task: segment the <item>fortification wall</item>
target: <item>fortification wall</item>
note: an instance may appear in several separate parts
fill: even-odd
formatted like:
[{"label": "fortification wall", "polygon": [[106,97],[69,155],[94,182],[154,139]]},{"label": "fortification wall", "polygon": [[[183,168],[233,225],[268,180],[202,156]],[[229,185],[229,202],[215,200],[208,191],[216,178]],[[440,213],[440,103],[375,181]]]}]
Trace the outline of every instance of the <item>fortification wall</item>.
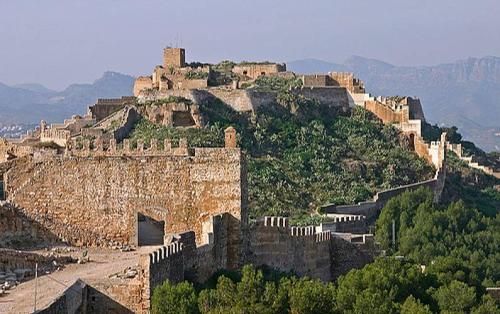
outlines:
[{"label": "fortification wall", "polygon": [[317,233],[314,226],[306,227],[290,227],[288,224],[288,219],[283,217],[265,217],[254,226],[250,228],[247,236],[249,240],[245,263],[251,263],[256,266],[265,265],[284,271],[293,271],[302,276],[307,276],[327,281],[332,279],[330,258],[331,246],[331,234],[329,231]]},{"label": "fortification wall", "polygon": [[269,63],[270,64],[263,63],[257,63],[255,64],[240,64],[233,67],[232,71],[237,74],[250,77],[250,78],[255,79],[260,76],[267,75],[271,75],[286,71],[286,64],[279,64]]},{"label": "fortification wall", "polygon": [[39,271],[42,272],[45,270],[55,268],[53,264],[54,261],[60,265],[64,265],[73,261],[71,257],[62,256],[45,256],[40,254],[20,251],[2,248],[0,248],[0,271],[4,271],[8,270],[13,271],[17,269],[24,269],[29,270],[26,275],[29,276],[34,276],[35,265],[39,263]]},{"label": "fortification wall", "polygon": [[396,122],[400,123],[405,121],[404,116],[402,113],[396,112],[390,108],[375,100],[376,101],[366,101],[365,104],[365,108],[373,113],[380,119],[381,119],[383,123],[391,123]]},{"label": "fortification wall", "polygon": [[409,115],[410,119],[420,120],[424,122],[425,122],[425,117],[420,100],[409,97],[406,97],[406,103],[408,104],[409,108]]},{"label": "fortification wall", "polygon": [[125,97],[114,99],[98,99],[97,103],[89,107],[89,112],[92,116],[97,122],[102,120],[121,108],[128,104],[135,104],[136,98],[132,96],[123,96]]},{"label": "fortification wall", "polygon": [[[141,283],[142,295],[141,305],[144,310],[149,309],[151,296],[154,288],[160,285],[167,280],[176,283],[186,280],[194,282],[203,282],[219,269],[233,269],[235,265],[239,264],[239,256],[231,254],[240,249],[240,229],[239,222],[235,220],[233,216],[226,214],[211,217],[202,224],[204,229],[201,238],[197,241],[195,233],[191,231],[181,233],[174,236],[172,242],[148,254],[140,256],[139,264],[140,268],[139,279]],[[235,226],[237,232],[233,232]],[[201,244],[197,247],[197,242]]]},{"label": "fortification wall", "polygon": [[331,107],[336,107],[349,108],[349,98],[348,93],[346,89],[342,87],[302,87],[300,88],[296,88],[291,90],[291,92],[297,95],[302,95],[308,98],[314,99],[318,101],[324,105]]},{"label": "fortification wall", "polygon": [[373,219],[376,215],[385,205],[390,199],[407,191],[415,190],[421,187],[426,187],[431,189],[434,194],[434,201],[438,203],[444,186],[446,171],[444,163],[441,168],[437,170],[433,179],[427,180],[390,189],[379,192],[374,196],[373,200],[350,205],[343,205],[327,204],[322,207],[322,212],[330,214],[365,215],[369,219]]},{"label": "fortification wall", "polygon": [[[202,221],[213,215],[226,212],[246,222],[246,201],[242,198],[245,183],[242,179],[243,168],[240,149],[212,148],[202,148],[191,150],[186,147],[174,149],[168,147],[162,151],[151,148],[147,151],[139,145],[138,150],[109,148],[105,150],[98,146],[97,150],[84,149],[67,152],[65,156],[52,158],[26,168],[23,164],[15,165],[6,173],[6,184],[9,200],[23,208],[28,218],[40,224],[71,244],[80,245],[109,245],[114,243],[131,244],[137,243],[137,216],[139,212],[156,220],[165,222],[165,233],[169,234],[192,229],[200,239],[202,228]],[[18,173],[27,173],[28,181],[19,179]]]},{"label": "fortification wall", "polygon": [[333,82],[329,75],[322,74],[314,74],[310,75],[303,75],[302,78],[303,86],[306,87],[320,87],[333,86]]},{"label": "fortification wall", "polygon": [[42,129],[40,140],[42,142],[51,142],[55,143],[60,146],[63,147],[65,146],[71,135],[69,130],[59,129],[54,128],[50,128],[48,129]]},{"label": "fortification wall", "polygon": [[19,248],[23,246],[27,246],[29,247],[41,242],[45,243],[50,242],[57,242],[57,237],[49,230],[48,230],[38,223],[37,223],[26,216],[21,209],[17,208],[11,204],[6,203],[2,205],[0,203],[0,247],[14,247]]},{"label": "fortification wall", "polygon": [[358,79],[354,77],[354,74],[349,72],[330,72],[329,74],[330,78],[334,81],[334,85],[340,86],[345,88],[351,93],[364,93],[365,91],[364,87],[364,83]]},{"label": "fortification wall", "polygon": [[152,78],[148,76],[140,76],[135,80],[133,90],[133,95],[137,97],[138,96],[139,96],[141,91],[145,89],[152,89],[153,87],[153,85]]},{"label": "fortification wall", "polygon": [[332,237],[331,242],[332,250],[330,251],[331,273],[332,279],[335,279],[342,275],[344,275],[352,269],[358,269],[362,268],[367,264],[373,261],[373,257],[377,255],[373,253],[377,251],[372,243],[368,243],[356,244],[337,237]]},{"label": "fortification wall", "polygon": [[331,217],[332,221],[320,223],[320,225],[316,227],[316,232],[320,232],[327,231],[341,233],[347,233],[362,234],[367,233],[367,228],[366,217],[359,215],[341,215],[331,214],[326,216]]}]

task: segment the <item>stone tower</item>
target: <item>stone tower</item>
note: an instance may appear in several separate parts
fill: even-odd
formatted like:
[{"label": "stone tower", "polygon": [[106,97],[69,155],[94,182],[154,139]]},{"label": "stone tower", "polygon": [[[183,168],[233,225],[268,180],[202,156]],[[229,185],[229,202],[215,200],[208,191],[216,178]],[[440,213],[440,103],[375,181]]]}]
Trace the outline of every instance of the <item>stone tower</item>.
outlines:
[{"label": "stone tower", "polygon": [[164,69],[167,69],[171,67],[178,68],[186,67],[185,66],[185,50],[182,48],[172,48],[168,47],[164,49],[163,54],[163,65]]}]

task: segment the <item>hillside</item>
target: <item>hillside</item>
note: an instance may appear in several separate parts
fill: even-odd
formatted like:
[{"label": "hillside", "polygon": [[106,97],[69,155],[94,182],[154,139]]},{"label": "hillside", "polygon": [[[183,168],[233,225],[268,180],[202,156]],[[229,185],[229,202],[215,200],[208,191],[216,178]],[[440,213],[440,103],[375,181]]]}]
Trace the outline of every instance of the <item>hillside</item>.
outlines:
[{"label": "hillside", "polygon": [[500,149],[500,91],[500,57],[471,58],[441,65],[415,67],[397,66],[376,60],[356,56],[350,58],[341,64],[331,63],[319,60],[310,59],[288,62],[288,70],[306,73],[313,73],[333,71],[345,71],[354,72],[360,79],[364,80],[369,92],[375,95],[404,95],[417,96],[422,100],[427,119],[434,123],[457,126],[468,140],[475,142],[478,146],[488,151]]},{"label": "hillside", "polygon": [[134,79],[133,77],[114,72],[105,72],[102,77],[98,79],[91,84],[72,84],[64,90],[60,92],[50,90],[39,84],[22,84],[11,87],[0,83],[0,121],[0,125],[25,124],[37,123],[42,119],[52,122],[60,121],[75,114],[82,114],[86,112],[88,106],[95,102],[99,98],[107,98],[120,97],[126,95],[131,95]]},{"label": "hillside", "polygon": [[187,136],[191,146],[222,146],[223,130],[232,124],[240,135],[240,145],[247,154],[249,195],[251,218],[266,215],[278,215],[291,216],[297,223],[304,223],[310,218],[309,214],[326,203],[349,204],[371,198],[377,191],[431,178],[434,173],[433,168],[401,144],[398,131],[390,126],[385,126],[370,113],[361,108],[356,108],[350,112],[336,112],[309,99],[295,97],[290,93],[281,90],[278,102],[271,106],[260,107],[255,114],[239,113],[219,102],[202,103],[200,109],[208,126],[201,129],[182,129],[156,125],[144,119],[139,122],[130,136],[134,142],[141,138],[147,145],[152,137],[161,141],[166,138],[177,139],[182,136]]}]

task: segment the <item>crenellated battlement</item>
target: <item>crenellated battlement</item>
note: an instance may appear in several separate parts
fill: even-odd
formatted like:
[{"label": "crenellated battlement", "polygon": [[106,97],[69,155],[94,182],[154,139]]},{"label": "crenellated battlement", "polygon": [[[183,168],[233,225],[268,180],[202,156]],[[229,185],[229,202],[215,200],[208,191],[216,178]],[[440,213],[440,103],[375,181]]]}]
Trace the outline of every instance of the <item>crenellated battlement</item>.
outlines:
[{"label": "crenellated battlement", "polygon": [[276,227],[287,228],[289,227],[289,223],[288,218],[284,217],[274,216],[265,216],[263,222],[264,222],[264,226],[269,227]]},{"label": "crenellated battlement", "polygon": [[118,144],[116,140],[112,139],[105,144],[100,138],[93,141],[86,139],[80,142],[76,139],[73,139],[72,143],[66,147],[65,156],[87,157],[112,156],[194,156],[194,150],[188,147],[188,142],[186,138],[183,138],[179,140],[177,147],[173,147],[171,139],[165,139],[163,143],[163,147],[160,147],[157,139],[152,139],[147,148],[143,140],[138,140],[135,148],[132,146],[132,142],[128,139],[124,139],[122,143]]},{"label": "crenellated battlement", "polygon": [[315,238],[316,242],[323,242],[330,241],[331,239],[331,232],[329,231],[325,231],[315,234]]},{"label": "crenellated battlement", "polygon": [[178,255],[182,253],[183,245],[183,244],[178,242],[174,242],[166,246],[162,246],[162,247],[150,253],[149,254],[149,261],[151,265],[154,264],[162,262],[162,260],[167,259],[173,256],[174,255]]},{"label": "crenellated battlement", "polygon": [[305,227],[291,227],[290,230],[290,235],[295,237],[299,237],[301,236],[305,237],[308,236],[312,236],[316,235],[315,227],[313,226],[307,226]]}]

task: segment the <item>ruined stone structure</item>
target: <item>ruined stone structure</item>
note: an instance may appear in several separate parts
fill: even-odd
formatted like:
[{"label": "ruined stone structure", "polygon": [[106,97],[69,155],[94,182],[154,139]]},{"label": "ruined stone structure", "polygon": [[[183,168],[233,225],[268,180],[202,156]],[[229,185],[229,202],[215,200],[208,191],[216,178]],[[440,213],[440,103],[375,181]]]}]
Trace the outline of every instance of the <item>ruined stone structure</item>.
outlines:
[{"label": "ruined stone structure", "polygon": [[327,74],[319,74],[305,75],[301,76],[302,81],[304,87],[342,87],[346,89],[349,93],[356,94],[361,94],[365,93],[364,83],[355,77],[354,77],[353,73],[339,72],[331,72]]},{"label": "ruined stone structure", "polygon": [[129,96],[125,96],[117,99],[98,99],[97,103],[89,107],[89,113],[92,117],[94,119],[98,122],[108,117],[113,113],[127,105],[135,104],[135,97]]},{"label": "ruined stone structure", "polygon": [[237,74],[254,79],[256,79],[261,76],[271,75],[275,75],[281,72],[286,72],[286,64],[280,64],[264,62],[260,63],[256,62],[256,63],[243,62],[235,66],[232,71]]},{"label": "ruined stone structure", "polygon": [[473,156],[463,156],[463,149],[461,144],[455,144],[447,143],[447,149],[450,151],[454,152],[457,156],[457,157],[463,161],[470,167],[475,169],[480,170],[487,174],[500,178],[500,172],[495,171],[494,167],[490,167],[483,165],[482,166],[479,162],[475,161]]},{"label": "ruined stone structure", "polygon": [[[347,258],[350,262],[348,268],[361,267],[372,259],[372,254],[367,253],[366,248],[372,246],[372,242],[361,242],[357,244],[351,244],[344,241],[340,242],[332,237],[330,231],[317,232],[313,226],[305,227],[290,227],[286,217],[264,217],[244,230],[245,241],[239,242],[231,242],[231,216],[224,214],[212,218],[205,229],[203,244],[197,247],[194,232],[187,232],[177,235],[171,243],[147,255],[142,255],[140,260],[143,310],[146,311],[150,305],[150,297],[154,288],[167,280],[177,283],[187,279],[196,282],[202,282],[219,269],[230,269],[236,266],[250,263],[257,266],[266,265],[285,272],[293,271],[300,276],[307,276],[327,281],[334,279],[339,275],[337,268],[339,264],[345,265],[344,261],[340,262],[337,257],[342,255],[357,256],[357,259]],[[241,254],[234,254],[235,250]]]},{"label": "ruined stone structure", "polygon": [[[0,242],[7,242],[13,236],[31,240],[60,241],[79,246],[145,245],[144,227],[152,228],[154,244],[161,247],[139,257],[138,277],[126,282],[110,281],[96,285],[80,281],[70,288],[77,292],[63,294],[41,313],[75,312],[88,313],[128,312],[148,313],[153,289],[166,280],[176,283],[185,280],[203,282],[219,269],[236,269],[245,264],[266,265],[284,271],[328,281],[355,267],[361,267],[371,260],[377,250],[372,234],[367,234],[367,224],[392,197],[422,186],[432,188],[437,202],[444,186],[446,148],[459,151],[457,147],[447,146],[445,134],[437,142],[425,143],[421,136],[421,125],[425,120],[419,99],[373,97],[365,92],[364,84],[351,73],[332,72],[325,75],[302,75],[303,86],[289,92],[311,98],[335,110],[361,106],[372,112],[385,123],[393,124],[408,136],[415,152],[435,166],[436,172],[434,179],[378,192],[372,200],[352,205],[325,204],[322,212],[331,219],[317,226],[300,227],[290,226],[287,217],[264,217],[249,223],[248,218],[245,156],[237,146],[238,136],[232,126],[225,130],[225,146],[217,148],[191,148],[184,138],[175,143],[170,140],[133,143],[126,137],[139,119],[145,118],[154,123],[172,127],[202,127],[204,123],[198,107],[204,102],[219,101],[239,112],[249,112],[276,102],[277,93],[238,88],[238,82],[232,86],[208,87],[212,71],[209,65],[193,68],[186,64],[184,48],[166,48],[163,53],[163,64],[156,67],[151,76],[138,77],[134,87],[134,97],[99,100],[84,117],[76,117],[50,127],[44,124],[18,143],[0,141],[0,184],[8,203],[0,203]],[[286,72],[286,66],[272,63],[245,63],[234,66],[233,73],[251,81],[263,75],[296,75]],[[28,144],[51,141],[63,147],[58,149],[40,149]]]},{"label": "ruined stone structure", "polygon": [[211,74],[211,70],[209,66],[205,66],[194,68],[186,65],[185,60],[185,50],[181,48],[171,48],[169,47],[164,49],[163,54],[163,65],[156,66],[153,71],[152,76],[141,76],[137,78],[134,84],[134,96],[139,96],[142,91],[155,90],[162,92],[173,89],[176,90],[202,89],[208,87],[208,80]]},{"label": "ruined stone structure", "polygon": [[[34,163],[14,165],[4,176],[7,199],[25,209],[25,215],[49,229],[59,237],[74,245],[106,245],[110,243],[137,244],[138,213],[165,223],[164,230],[166,235],[186,230],[193,230],[200,238],[202,229],[202,221],[213,215],[227,212],[239,220],[246,221],[247,211],[244,195],[245,185],[243,156],[238,148],[188,148],[185,140],[181,140],[179,148],[173,148],[170,142],[164,142],[164,149],[160,150],[154,141],[147,150],[141,143],[136,150],[131,148],[127,139],[121,149],[113,140],[106,149],[102,143],[95,143],[95,149],[91,150],[89,141],[85,141],[82,149],[68,150],[65,154]],[[102,222],[98,227],[93,223],[96,219]]]},{"label": "ruined stone structure", "polygon": [[146,106],[141,106],[138,108],[142,115],[152,122],[156,124],[173,127],[195,127],[199,128],[203,126],[202,117],[198,105],[182,102],[170,102],[168,103],[153,103]]},{"label": "ruined stone structure", "polygon": [[163,52],[163,67],[166,69],[170,67],[178,68],[182,68],[185,67],[185,49],[181,48],[165,48]]}]

